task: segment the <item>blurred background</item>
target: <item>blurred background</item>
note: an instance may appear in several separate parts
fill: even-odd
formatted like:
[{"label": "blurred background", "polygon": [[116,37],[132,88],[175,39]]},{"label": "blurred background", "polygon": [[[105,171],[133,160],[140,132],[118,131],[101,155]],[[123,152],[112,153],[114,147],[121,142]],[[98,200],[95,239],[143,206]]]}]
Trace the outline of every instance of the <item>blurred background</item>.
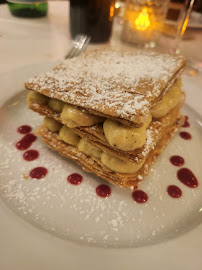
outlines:
[{"label": "blurred background", "polygon": [[[125,48],[134,50],[138,48],[157,50],[161,52],[166,52],[177,51],[189,59],[194,69],[198,71],[202,62],[202,57],[200,51],[202,39],[202,0],[197,0],[193,1],[189,0],[115,0],[73,0],[65,1],[27,0],[11,0],[0,0],[0,30],[1,58],[4,65],[1,67],[1,71],[9,70],[10,66],[16,67],[32,63],[63,60],[72,44],[72,40],[78,32],[91,36],[91,43],[87,49],[94,49],[109,46],[113,48]],[[188,2],[193,4],[191,15],[185,17],[187,11],[185,7]],[[180,23],[184,20],[183,28],[180,30]]]}]

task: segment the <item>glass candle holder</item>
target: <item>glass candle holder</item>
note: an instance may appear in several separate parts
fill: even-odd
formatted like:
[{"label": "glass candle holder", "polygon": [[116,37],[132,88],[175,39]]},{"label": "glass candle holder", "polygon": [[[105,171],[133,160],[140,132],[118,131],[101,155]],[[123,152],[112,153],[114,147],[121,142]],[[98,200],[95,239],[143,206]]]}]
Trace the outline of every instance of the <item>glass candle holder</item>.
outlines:
[{"label": "glass candle holder", "polygon": [[133,43],[142,47],[155,47],[158,42],[159,37],[161,29],[165,19],[166,14],[168,7],[169,0],[127,0],[125,9],[124,20],[122,35],[122,40]]}]

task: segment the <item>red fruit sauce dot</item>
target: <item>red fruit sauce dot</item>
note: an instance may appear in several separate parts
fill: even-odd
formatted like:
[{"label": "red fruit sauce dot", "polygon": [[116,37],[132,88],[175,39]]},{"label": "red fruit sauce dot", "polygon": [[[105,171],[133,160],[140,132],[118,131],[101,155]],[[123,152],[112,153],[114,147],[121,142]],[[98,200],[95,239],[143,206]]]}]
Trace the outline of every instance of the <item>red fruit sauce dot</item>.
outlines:
[{"label": "red fruit sauce dot", "polygon": [[170,158],[170,162],[175,166],[182,166],[184,163],[184,159],[180,156],[173,156]]},{"label": "red fruit sauce dot", "polygon": [[42,167],[38,167],[34,168],[32,171],[31,169],[30,176],[32,178],[40,179],[44,177],[45,177],[48,171],[46,168]]},{"label": "red fruit sauce dot", "polygon": [[190,133],[186,132],[180,132],[179,134],[181,137],[182,138],[186,140],[190,140],[192,137]]},{"label": "red fruit sauce dot", "polygon": [[96,194],[101,197],[104,198],[110,196],[111,192],[111,188],[107,185],[101,184],[103,185],[99,185],[96,189]]},{"label": "red fruit sauce dot", "polygon": [[186,128],[190,127],[190,123],[188,121],[188,116],[185,116],[185,120],[183,125],[181,126],[185,128]]},{"label": "red fruit sauce dot", "polygon": [[168,185],[167,191],[168,195],[172,197],[173,198],[177,198],[181,197],[182,193],[181,189],[178,187],[174,185],[170,185],[169,187]]},{"label": "red fruit sauce dot", "polygon": [[132,195],[133,200],[137,202],[138,203],[144,203],[148,200],[148,196],[144,191],[140,190],[137,190],[133,192]]},{"label": "red fruit sauce dot", "polygon": [[19,150],[24,150],[28,149],[31,145],[37,138],[34,134],[28,133],[30,134],[26,134],[21,140],[16,143],[16,148]]},{"label": "red fruit sauce dot", "polygon": [[180,181],[181,182],[185,185],[191,188],[196,188],[198,185],[198,181],[194,174],[193,175],[192,171],[186,168],[181,168],[177,173],[177,177]]},{"label": "red fruit sauce dot", "polygon": [[20,126],[17,130],[20,134],[24,134],[28,133],[32,131],[32,128],[30,126],[26,125],[24,125]]},{"label": "red fruit sauce dot", "polygon": [[24,160],[28,161],[32,161],[38,158],[39,154],[39,152],[35,150],[30,150],[26,151],[23,155]]},{"label": "red fruit sauce dot", "polygon": [[80,174],[76,173],[72,173],[74,174],[69,175],[67,179],[68,182],[74,185],[78,185],[82,182],[83,178]]}]

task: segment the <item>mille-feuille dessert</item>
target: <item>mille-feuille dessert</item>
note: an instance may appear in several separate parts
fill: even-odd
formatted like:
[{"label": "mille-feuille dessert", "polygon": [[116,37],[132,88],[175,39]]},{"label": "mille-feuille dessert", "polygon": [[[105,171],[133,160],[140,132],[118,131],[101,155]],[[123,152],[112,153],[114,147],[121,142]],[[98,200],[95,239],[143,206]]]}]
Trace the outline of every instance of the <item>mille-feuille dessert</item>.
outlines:
[{"label": "mille-feuille dessert", "polygon": [[182,57],[148,52],[128,53],[130,52],[103,50],[105,51],[95,51],[83,54],[79,57],[67,60],[58,65],[52,70],[30,79],[25,84],[26,88],[32,91],[27,95],[29,108],[45,116],[44,121],[38,130],[43,140],[48,146],[62,155],[75,161],[82,166],[84,170],[92,172],[116,185],[131,188],[137,185],[149,172],[151,166],[181,125],[184,119],[179,110],[184,103],[185,95],[183,91],[180,76],[185,67],[185,61]]}]

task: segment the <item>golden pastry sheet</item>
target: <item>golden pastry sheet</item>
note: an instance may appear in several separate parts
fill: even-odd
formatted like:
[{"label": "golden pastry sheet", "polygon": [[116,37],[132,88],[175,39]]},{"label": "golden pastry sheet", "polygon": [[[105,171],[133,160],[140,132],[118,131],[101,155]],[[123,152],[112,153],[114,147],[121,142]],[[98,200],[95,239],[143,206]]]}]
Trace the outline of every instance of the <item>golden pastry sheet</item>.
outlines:
[{"label": "golden pastry sheet", "polygon": [[[90,127],[78,127],[73,129],[78,135],[84,138],[90,142],[94,146],[123,160],[136,163],[141,163],[143,159],[147,156],[151,149],[155,147],[156,143],[164,136],[165,136],[168,131],[173,124],[173,123],[177,122],[179,126],[183,123],[183,118],[179,112],[180,109],[184,102],[185,96],[183,92],[181,100],[176,107],[172,110],[165,116],[161,118],[157,121],[152,121],[150,125],[147,130],[147,141],[143,147],[130,152],[120,150],[114,147],[110,146],[104,135],[103,129],[101,124]],[[55,119],[61,123],[60,114],[55,112],[51,108],[45,105],[41,105],[35,104],[30,103],[28,107],[42,115],[45,115]]]},{"label": "golden pastry sheet", "polygon": [[64,101],[66,103],[72,104],[83,108],[90,113],[118,121],[126,125],[138,127],[142,125],[151,108],[161,99],[163,95],[172,85],[179,76],[185,67],[185,59],[179,56],[172,56],[168,54],[159,54],[151,52],[140,52],[134,53],[119,51],[103,50],[105,51],[96,51],[85,53],[78,57],[66,60],[50,71],[39,75],[29,80],[25,83],[25,88],[36,91],[49,97]]},{"label": "golden pastry sheet", "polygon": [[178,121],[168,128],[164,136],[158,142],[154,149],[151,150],[145,161],[145,162],[138,172],[134,174],[123,174],[114,172],[102,164],[100,160],[89,156],[79,151],[77,148],[57,139],[57,133],[50,132],[45,126],[41,126],[36,133],[42,136],[43,141],[53,150],[56,151],[63,156],[71,159],[77,163],[82,166],[85,171],[94,173],[99,176],[116,185],[127,188],[131,188],[131,186],[137,186],[140,181],[148,174],[152,165],[163,150],[179,127],[179,123]]}]

